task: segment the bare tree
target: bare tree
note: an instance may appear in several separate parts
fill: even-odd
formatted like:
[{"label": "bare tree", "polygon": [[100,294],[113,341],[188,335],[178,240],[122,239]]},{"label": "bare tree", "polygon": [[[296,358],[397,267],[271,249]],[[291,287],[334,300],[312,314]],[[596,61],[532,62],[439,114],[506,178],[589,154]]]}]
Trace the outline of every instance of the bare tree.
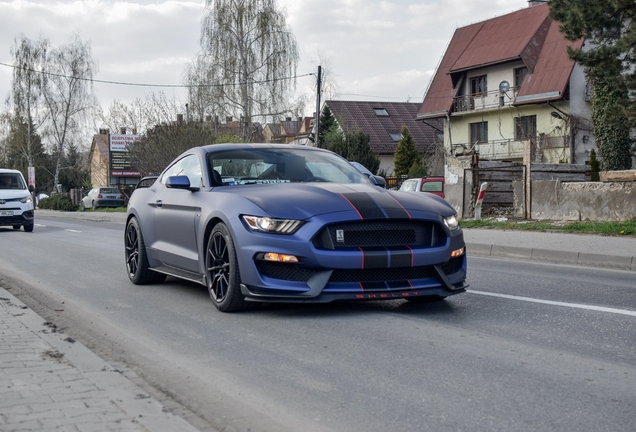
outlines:
[{"label": "bare tree", "polygon": [[96,104],[96,100],[92,92],[92,78],[97,69],[96,62],[92,59],[90,42],[83,43],[78,35],[74,35],[68,44],[50,50],[45,59],[44,68],[46,72],[42,77],[42,85],[44,104],[48,112],[49,119],[48,126],[48,135],[52,141],[57,160],[54,175],[54,187],[58,184],[65,150],[76,134],[81,133],[82,123],[86,115]]},{"label": "bare tree", "polygon": [[49,40],[41,38],[33,42],[22,34],[14,40],[14,44],[11,48],[14,64],[11,92],[6,105],[12,105],[15,118],[17,122],[25,125],[26,127],[23,139],[18,141],[24,144],[15,149],[26,161],[28,166],[34,166],[34,152],[36,151],[33,139],[41,125],[46,121],[46,111],[41,109],[43,100],[42,88],[44,63],[49,45]]},{"label": "bare tree", "polygon": [[[206,0],[206,14],[202,22],[201,41],[202,51],[205,61],[199,61],[192,70],[201,70],[201,66],[207,68],[207,74],[196,77],[206,80],[208,85],[214,85],[219,98],[217,102],[218,109],[229,115],[242,119],[244,140],[248,138],[249,125],[257,117],[265,119],[269,116],[278,116],[289,111],[291,96],[295,88],[295,76],[299,56],[295,37],[287,25],[284,12],[276,7],[276,0]],[[189,82],[196,84],[201,82],[195,79]]]},{"label": "bare tree", "polygon": [[100,124],[99,128],[107,128],[113,133],[117,133],[122,128],[139,133],[145,133],[147,130],[163,124],[169,124],[175,121],[178,113],[183,113],[185,106],[179,101],[174,98],[169,98],[162,92],[149,94],[143,99],[138,98],[129,104],[126,104],[118,100],[113,101],[107,111],[100,110],[98,116]]}]

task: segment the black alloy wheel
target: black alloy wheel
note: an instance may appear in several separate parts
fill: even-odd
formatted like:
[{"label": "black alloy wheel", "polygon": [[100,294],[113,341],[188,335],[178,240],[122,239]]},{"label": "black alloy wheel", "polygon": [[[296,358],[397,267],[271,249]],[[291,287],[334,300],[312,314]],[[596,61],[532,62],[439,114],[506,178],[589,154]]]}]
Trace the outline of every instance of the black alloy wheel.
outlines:
[{"label": "black alloy wheel", "polygon": [[135,284],[141,285],[151,283],[159,283],[165,281],[167,275],[150,270],[149,266],[142,234],[137,219],[133,217],[129,221],[126,227],[124,242],[125,242],[125,252],[126,266],[129,279]]},{"label": "black alloy wheel", "polygon": [[210,235],[206,250],[206,277],[209,294],[217,308],[223,312],[231,312],[240,310],[245,308],[247,302],[241,293],[240,286],[240,278],[236,253],[231,235],[228,229],[222,222],[215,226]]}]

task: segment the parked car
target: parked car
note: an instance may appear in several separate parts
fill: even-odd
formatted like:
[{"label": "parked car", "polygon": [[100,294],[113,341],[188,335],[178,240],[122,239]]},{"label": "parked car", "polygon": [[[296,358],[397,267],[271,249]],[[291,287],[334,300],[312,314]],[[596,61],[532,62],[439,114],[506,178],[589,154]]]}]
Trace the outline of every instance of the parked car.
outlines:
[{"label": "parked car", "polygon": [[443,199],[445,197],[444,192],[444,177],[425,177],[423,178],[414,178],[405,180],[402,184],[399,190],[401,191],[420,192],[428,192],[439,196]]},{"label": "parked car", "polygon": [[25,232],[32,232],[34,228],[34,205],[32,195],[34,189],[32,185],[27,185],[21,172],[17,170],[7,169],[0,169],[0,226],[11,226],[16,230],[23,226]]},{"label": "parked car", "polygon": [[125,206],[124,195],[117,188],[111,187],[97,187],[90,190],[82,199],[80,203],[81,210],[83,211],[88,208],[96,209],[102,207],[121,207]]},{"label": "parked car", "polygon": [[126,271],[133,284],[160,283],[169,275],[206,285],[215,306],[223,312],[237,311],[257,302],[328,302],[340,299],[366,300],[403,299],[413,302],[438,300],[464,291],[466,274],[465,242],[454,209],[442,199],[431,194],[409,194],[377,187],[344,159],[328,150],[302,146],[266,144],[217,144],[188,150],[171,163],[153,183],[151,178],[142,179],[129,200],[124,242]]}]

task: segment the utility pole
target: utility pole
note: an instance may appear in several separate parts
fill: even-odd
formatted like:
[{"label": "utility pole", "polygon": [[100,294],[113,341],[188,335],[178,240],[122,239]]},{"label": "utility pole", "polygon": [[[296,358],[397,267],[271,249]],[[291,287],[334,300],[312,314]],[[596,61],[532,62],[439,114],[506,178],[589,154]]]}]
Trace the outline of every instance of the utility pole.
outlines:
[{"label": "utility pole", "polygon": [[317,96],[316,101],[315,124],[315,132],[314,143],[316,147],[320,146],[319,140],[320,126],[320,118],[321,96],[321,79],[322,69],[319,64],[317,75]]}]

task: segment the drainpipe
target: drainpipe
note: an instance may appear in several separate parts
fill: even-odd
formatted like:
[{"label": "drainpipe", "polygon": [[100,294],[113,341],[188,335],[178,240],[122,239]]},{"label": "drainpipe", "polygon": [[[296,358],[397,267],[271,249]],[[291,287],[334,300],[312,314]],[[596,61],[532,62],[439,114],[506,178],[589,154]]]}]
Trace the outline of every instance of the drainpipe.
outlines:
[{"label": "drainpipe", "polygon": [[448,112],[446,113],[446,117],[448,125],[448,130],[450,149],[452,155],[453,144],[452,146],[451,122],[450,121],[450,116]]}]

